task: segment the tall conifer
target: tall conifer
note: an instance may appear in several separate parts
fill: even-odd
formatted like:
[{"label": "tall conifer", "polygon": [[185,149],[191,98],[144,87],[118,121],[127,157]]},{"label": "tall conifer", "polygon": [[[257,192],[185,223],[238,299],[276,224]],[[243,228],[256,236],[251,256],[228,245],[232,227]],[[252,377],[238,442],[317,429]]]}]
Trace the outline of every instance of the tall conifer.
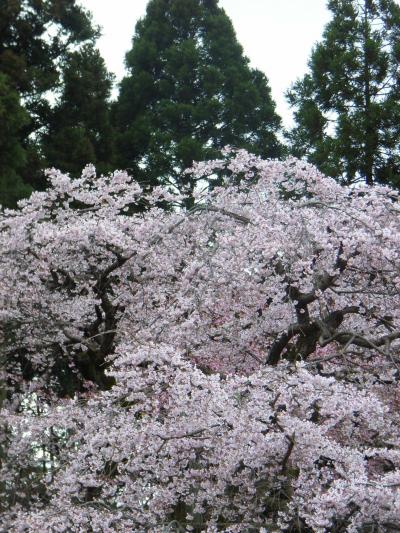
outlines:
[{"label": "tall conifer", "polygon": [[55,167],[74,176],[80,175],[82,168],[89,162],[95,164],[99,172],[110,172],[113,155],[113,137],[110,116],[109,100],[113,81],[98,50],[91,44],[87,44],[77,51],[71,53],[66,57],[63,73],[63,86],[61,94],[52,112],[46,133],[43,138],[42,146],[47,166]]},{"label": "tall conifer", "polygon": [[[44,164],[38,139],[47,126],[51,115],[51,109],[47,94],[59,90],[61,80],[60,76],[62,64],[69,53],[84,42],[93,42],[99,34],[98,30],[93,26],[90,14],[79,5],[76,0],[0,0],[0,74],[6,76],[8,86],[22,106],[28,119],[20,123],[18,142],[23,150],[25,163],[18,166],[18,172],[8,179],[8,192],[1,191],[0,203],[7,205],[17,189],[21,195],[31,187],[40,189],[44,184],[41,169]],[[8,152],[1,150],[0,155],[0,167],[7,167]],[[29,187],[20,188],[21,180]]]},{"label": "tall conifer", "polygon": [[294,155],[305,156],[325,172],[345,182],[351,182],[361,177],[368,185],[380,180],[400,185],[400,21],[400,6],[393,0],[330,0],[328,6],[334,16],[324,30],[322,41],[314,47],[309,63],[309,71],[303,79],[297,81],[288,93],[288,99],[295,112],[296,125],[289,135]]},{"label": "tall conifer", "polygon": [[119,98],[115,110],[115,120],[118,131],[118,166],[131,169],[151,185],[162,183],[190,193],[196,187],[191,177],[181,172],[195,160],[214,158],[225,144],[243,148],[267,157],[279,156],[281,148],[276,135],[280,125],[266,76],[259,71],[251,68],[236,37],[231,21],[216,0],[151,0],[148,5],[146,16],[137,23],[131,50],[126,54],[126,65],[129,73],[121,83]]},{"label": "tall conifer", "polygon": [[7,77],[0,72],[0,184],[0,204],[7,207],[15,207],[17,200],[26,195],[31,191],[30,187],[23,183],[20,172],[26,161],[26,152],[21,141],[21,130],[29,121],[29,116],[21,105],[18,93],[12,86]]}]

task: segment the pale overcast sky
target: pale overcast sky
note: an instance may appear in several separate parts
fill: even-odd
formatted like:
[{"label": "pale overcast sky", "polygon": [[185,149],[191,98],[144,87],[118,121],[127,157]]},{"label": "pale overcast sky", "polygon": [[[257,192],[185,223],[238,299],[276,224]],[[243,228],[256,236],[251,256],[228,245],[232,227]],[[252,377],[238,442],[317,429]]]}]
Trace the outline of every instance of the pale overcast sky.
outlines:
[{"label": "pale overcast sky", "polygon": [[[313,44],[320,39],[325,25],[330,18],[330,13],[326,7],[326,0],[220,0],[219,5],[223,7],[233,23],[239,41],[243,47],[245,55],[250,59],[251,65],[263,71],[268,77],[278,112],[287,126],[291,123],[291,115],[283,95],[293,81],[305,73],[308,60]],[[81,0],[81,4],[92,12],[94,21],[102,27],[103,35],[97,43],[110,71],[120,80],[124,74],[124,56],[131,46],[131,41],[137,20],[145,15],[148,0]]]}]

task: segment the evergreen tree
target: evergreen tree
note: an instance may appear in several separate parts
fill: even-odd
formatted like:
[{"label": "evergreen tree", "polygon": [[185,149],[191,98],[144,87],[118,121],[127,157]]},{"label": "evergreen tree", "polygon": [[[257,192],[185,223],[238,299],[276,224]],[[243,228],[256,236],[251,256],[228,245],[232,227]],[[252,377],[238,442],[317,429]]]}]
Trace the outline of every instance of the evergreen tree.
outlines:
[{"label": "evergreen tree", "polygon": [[55,167],[74,176],[80,175],[82,168],[90,162],[95,164],[99,172],[103,173],[111,171],[110,165],[113,155],[113,139],[110,115],[109,100],[113,81],[98,50],[91,44],[87,44],[80,50],[69,54],[65,62],[65,67],[63,71],[63,89],[59,99],[53,110],[48,129],[43,138],[43,150],[46,160],[46,166]]},{"label": "evergreen tree", "polygon": [[[55,92],[60,86],[60,68],[66,55],[79,44],[92,41],[98,36],[98,30],[93,27],[89,13],[79,6],[75,0],[0,0],[0,72],[6,75],[12,87],[16,92],[30,119],[24,121],[24,126],[20,133],[20,140],[25,151],[25,165],[18,170],[18,177],[35,188],[41,188],[44,184],[40,169],[44,164],[37,139],[48,123],[51,111],[47,96],[50,91]],[[0,153],[0,165],[6,165],[5,154]],[[0,203],[4,203],[4,198],[0,198]]]},{"label": "evergreen tree", "polygon": [[150,0],[146,16],[137,23],[132,49],[126,54],[126,65],[130,74],[121,82],[119,98],[115,108],[115,121],[118,132],[118,166],[132,170],[150,185],[162,183],[182,191],[192,192],[195,186],[192,176],[182,174],[182,170],[192,165],[193,160],[202,160],[215,157],[225,144],[247,149],[263,156],[276,157],[280,155],[281,147],[276,136],[280,123],[265,75],[250,67],[236,38],[232,23],[216,0]]},{"label": "evergreen tree", "polygon": [[0,204],[7,207],[15,207],[16,203],[18,199],[29,194],[30,188],[22,182],[19,172],[24,165],[26,160],[26,153],[21,143],[20,135],[22,127],[29,122],[29,118],[26,112],[21,105],[19,99],[19,95],[11,85],[6,76],[0,72],[0,122],[1,126],[0,131]]},{"label": "evergreen tree", "polygon": [[393,0],[329,0],[328,5],[334,16],[326,27],[321,42],[314,47],[309,63],[309,72],[294,84],[287,96],[290,104],[295,110],[295,127],[289,135],[294,155],[306,156],[324,172],[348,183],[360,178],[370,185],[377,181],[397,183],[400,159],[400,6]]}]

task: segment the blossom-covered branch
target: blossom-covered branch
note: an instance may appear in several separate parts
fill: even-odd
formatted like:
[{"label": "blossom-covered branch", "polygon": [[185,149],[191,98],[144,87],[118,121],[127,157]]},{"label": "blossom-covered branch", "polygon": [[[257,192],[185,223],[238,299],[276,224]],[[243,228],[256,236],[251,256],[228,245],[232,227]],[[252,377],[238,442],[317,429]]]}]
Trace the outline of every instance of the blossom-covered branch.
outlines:
[{"label": "blossom-covered branch", "polygon": [[400,482],[399,354],[400,342],[400,217],[398,192],[384,187],[343,188],[301,160],[265,161],[244,152],[226,150],[224,159],[198,164],[188,171],[197,183],[218,172],[223,186],[199,193],[194,208],[163,210],[160,206],[180,200],[161,188],[145,194],[133,178],[122,172],[98,177],[90,165],[77,181],[52,170],[48,189],[21,203],[19,209],[0,213],[1,425],[0,513],[7,532],[104,531],[165,531],[166,526],[190,530],[238,532],[274,526],[282,531],[355,532],[370,527],[400,529],[398,486]]}]

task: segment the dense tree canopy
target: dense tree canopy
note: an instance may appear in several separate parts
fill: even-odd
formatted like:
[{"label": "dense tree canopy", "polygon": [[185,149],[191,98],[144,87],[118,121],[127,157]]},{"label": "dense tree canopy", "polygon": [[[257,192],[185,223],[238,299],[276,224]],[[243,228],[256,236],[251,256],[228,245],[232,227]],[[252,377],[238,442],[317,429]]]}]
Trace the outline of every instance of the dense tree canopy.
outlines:
[{"label": "dense tree canopy", "polygon": [[216,156],[223,146],[228,144],[247,149],[264,156],[275,157],[280,154],[280,146],[276,136],[280,123],[265,75],[250,67],[237,40],[231,22],[216,0],[151,0],[148,5],[146,16],[138,22],[131,49],[126,56],[126,64],[130,74],[122,80],[114,117],[118,131],[118,167],[134,170],[136,175],[141,172],[144,181],[151,185],[168,184],[181,190],[194,190],[195,184],[191,178],[182,174],[183,170],[197,161]]},{"label": "dense tree canopy", "polygon": [[75,44],[94,39],[98,32],[93,28],[89,14],[78,5],[75,0],[29,0],[25,1],[1,0],[0,7],[1,14],[0,31],[0,70],[8,75],[13,84],[24,100],[33,120],[31,127],[32,131],[41,124],[42,114],[46,112],[47,103],[43,98],[45,92],[54,89],[59,81],[59,70],[60,62],[71,47]]},{"label": "dense tree canopy", "polygon": [[[312,532],[398,531],[400,527],[399,378],[400,315],[400,222],[399,193],[386,187],[343,187],[300,160],[265,161],[241,151],[191,169],[194,179],[204,179],[216,173],[226,178],[223,187],[198,195],[191,211],[166,212],[157,206],[161,199],[172,201],[169,193],[159,187],[145,195],[138,184],[123,171],[97,178],[93,167],[87,167],[78,181],[52,170],[48,191],[35,194],[16,211],[0,214],[0,304],[2,324],[2,380],[0,505],[4,527],[9,532],[102,531],[219,531],[234,532],[270,530]],[[145,201],[148,208],[139,214],[129,214]]]},{"label": "dense tree canopy", "polygon": [[19,173],[26,161],[26,153],[21,141],[21,131],[25,125],[29,122],[29,116],[21,105],[19,95],[10,82],[7,76],[0,72],[0,122],[1,126],[0,131],[0,202],[5,205],[15,207],[17,200],[24,196],[29,195],[31,189],[23,183]]},{"label": "dense tree canopy", "polygon": [[360,178],[371,184],[377,181],[390,182],[400,185],[400,39],[400,6],[395,0],[329,0],[328,6],[334,16],[325,29],[322,41],[314,47],[309,63],[309,72],[294,84],[288,95],[289,102],[295,110],[296,127],[290,132],[293,153],[298,156],[306,156],[323,171],[348,183]]},{"label": "dense tree canopy", "polygon": [[103,173],[111,170],[110,165],[113,158],[113,131],[111,126],[109,102],[113,79],[107,70],[104,62],[98,50],[91,44],[87,44],[80,49],[69,54],[65,58],[62,76],[62,90],[58,100],[52,111],[42,142],[42,147],[47,167],[55,167],[76,177],[80,175],[81,170],[88,162],[95,164],[99,172]]},{"label": "dense tree canopy", "polygon": [[[7,193],[0,197],[0,204],[11,205],[30,187],[39,188],[43,185],[42,170],[45,164],[42,157],[38,135],[46,128],[52,112],[48,97],[49,91],[55,92],[59,88],[61,67],[67,53],[81,43],[92,41],[98,34],[98,30],[93,27],[89,13],[79,6],[75,0],[0,0],[0,73],[7,76],[8,82],[16,94],[28,120],[22,120],[18,135],[18,142],[25,151],[25,165],[18,165],[18,171],[8,175]],[[0,151],[0,166],[7,166],[7,151]],[[26,184],[21,188],[21,182]]]},{"label": "dense tree canopy", "polygon": [[[296,110],[297,127],[290,134],[293,151],[333,174],[329,179],[317,167],[293,157],[278,162],[281,151],[276,135],[280,124],[265,76],[248,66],[229,20],[216,0],[150,0],[146,16],[138,24],[127,63],[129,74],[123,81],[110,123],[109,99],[112,79],[94,45],[96,35],[88,15],[74,0],[0,1],[0,203],[15,208],[17,199],[40,187],[36,171],[46,161],[48,181],[46,190],[33,192],[16,209],[0,209],[0,532],[382,533],[400,531],[400,191],[377,182],[395,182],[399,166],[399,108],[400,8],[392,0],[329,0],[334,17],[310,60],[310,73],[294,85],[288,97]],[[135,179],[124,170],[107,173],[112,160],[134,171]]]}]

